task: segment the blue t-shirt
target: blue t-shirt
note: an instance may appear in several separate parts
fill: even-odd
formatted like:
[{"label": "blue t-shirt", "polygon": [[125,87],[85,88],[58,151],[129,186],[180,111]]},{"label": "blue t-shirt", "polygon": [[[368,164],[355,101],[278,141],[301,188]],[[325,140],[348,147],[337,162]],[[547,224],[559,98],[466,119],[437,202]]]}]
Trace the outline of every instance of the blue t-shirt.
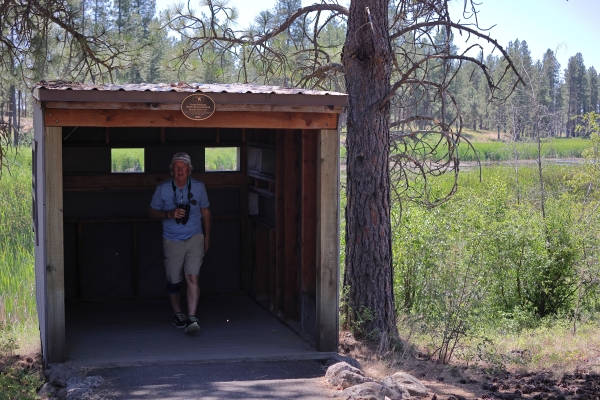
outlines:
[{"label": "blue t-shirt", "polygon": [[[175,185],[175,192],[173,189],[173,180],[169,179],[160,183],[157,187],[151,200],[150,207],[156,210],[163,210],[167,211],[175,209],[177,204],[190,204],[190,210],[189,219],[185,225],[181,224],[177,224],[175,218],[170,218],[162,220],[163,226],[163,238],[174,241],[182,241],[191,238],[192,236],[203,232],[201,221],[201,215],[200,208],[209,208],[209,203],[204,184],[202,182],[190,177],[188,183],[181,189]],[[188,185],[191,189],[192,197],[188,200]]]}]

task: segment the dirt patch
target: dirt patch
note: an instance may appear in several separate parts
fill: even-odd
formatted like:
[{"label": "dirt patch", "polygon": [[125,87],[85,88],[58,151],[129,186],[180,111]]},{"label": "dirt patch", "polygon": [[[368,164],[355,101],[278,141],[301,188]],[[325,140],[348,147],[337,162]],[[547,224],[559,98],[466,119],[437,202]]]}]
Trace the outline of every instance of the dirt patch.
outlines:
[{"label": "dirt patch", "polygon": [[340,354],[352,357],[360,362],[363,373],[372,378],[379,380],[398,371],[403,371],[412,375],[420,380],[430,393],[428,398],[434,400],[460,400],[483,399],[516,400],[520,399],[543,400],[600,400],[600,375],[591,366],[573,371],[560,373],[556,371],[488,370],[481,366],[469,367],[458,365],[444,365],[428,359],[410,350],[398,351],[379,357],[375,350],[353,338],[351,334],[345,332],[340,335]]},{"label": "dirt patch", "polygon": [[11,355],[0,357],[0,372],[5,370],[7,367],[14,366],[20,369],[24,370],[38,373],[40,377],[44,377],[43,368],[42,357],[41,353],[31,353],[33,354],[21,355]]}]

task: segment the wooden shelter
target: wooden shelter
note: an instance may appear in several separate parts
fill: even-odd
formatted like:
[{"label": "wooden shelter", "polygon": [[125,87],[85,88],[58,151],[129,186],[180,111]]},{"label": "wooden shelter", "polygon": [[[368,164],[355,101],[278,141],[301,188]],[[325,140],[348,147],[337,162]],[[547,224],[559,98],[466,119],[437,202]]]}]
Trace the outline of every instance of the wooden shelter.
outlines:
[{"label": "wooden shelter", "polygon": [[[341,93],[236,84],[229,85],[175,84],[91,85],[51,82],[35,87],[33,182],[37,303],[44,360],[48,362],[77,361],[77,354],[70,354],[69,346],[81,338],[76,332],[86,314],[95,316],[88,322],[103,332],[85,346],[102,348],[101,337],[108,338],[115,323],[109,317],[143,302],[146,315],[153,315],[146,305],[156,301],[167,305],[161,238],[161,222],[148,219],[147,209],[157,183],[169,177],[169,160],[177,150],[190,153],[194,167],[193,176],[206,184],[213,217],[212,244],[202,266],[200,278],[202,297],[200,303],[209,302],[211,311],[239,297],[261,306],[265,313],[283,322],[317,352],[337,352],[339,296],[339,125],[348,96]],[[133,149],[143,152],[144,162],[139,171],[114,172],[112,160],[115,149]],[[204,156],[214,148],[227,148],[237,154],[237,167],[227,170],[207,171]],[[122,352],[128,350],[139,338],[121,345]],[[204,327],[202,334],[210,335],[211,324]],[[170,324],[170,313],[159,317]],[[131,329],[125,319],[119,329]],[[266,356],[258,349],[256,357]],[[238,331],[241,341],[246,333]]]}]

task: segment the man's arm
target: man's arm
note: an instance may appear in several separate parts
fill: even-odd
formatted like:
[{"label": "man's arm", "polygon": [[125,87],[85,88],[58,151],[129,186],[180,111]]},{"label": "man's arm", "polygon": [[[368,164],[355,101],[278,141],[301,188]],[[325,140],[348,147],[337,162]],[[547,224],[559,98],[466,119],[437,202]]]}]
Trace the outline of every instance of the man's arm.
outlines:
[{"label": "man's arm", "polygon": [[208,208],[201,208],[202,220],[204,236],[204,248],[205,252],[207,251],[210,246],[210,236],[211,220],[211,216],[210,209]]}]

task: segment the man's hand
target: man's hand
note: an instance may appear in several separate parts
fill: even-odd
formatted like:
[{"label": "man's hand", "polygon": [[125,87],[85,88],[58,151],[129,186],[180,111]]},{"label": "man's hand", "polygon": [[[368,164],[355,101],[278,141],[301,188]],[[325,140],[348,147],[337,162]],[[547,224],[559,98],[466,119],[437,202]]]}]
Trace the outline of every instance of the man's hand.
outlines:
[{"label": "man's hand", "polygon": [[209,236],[205,236],[204,239],[204,248],[205,254],[210,246],[210,238]]},{"label": "man's hand", "polygon": [[176,208],[176,209],[169,211],[168,214],[169,218],[181,218],[185,217],[186,211],[185,213],[185,209],[180,208]]}]

